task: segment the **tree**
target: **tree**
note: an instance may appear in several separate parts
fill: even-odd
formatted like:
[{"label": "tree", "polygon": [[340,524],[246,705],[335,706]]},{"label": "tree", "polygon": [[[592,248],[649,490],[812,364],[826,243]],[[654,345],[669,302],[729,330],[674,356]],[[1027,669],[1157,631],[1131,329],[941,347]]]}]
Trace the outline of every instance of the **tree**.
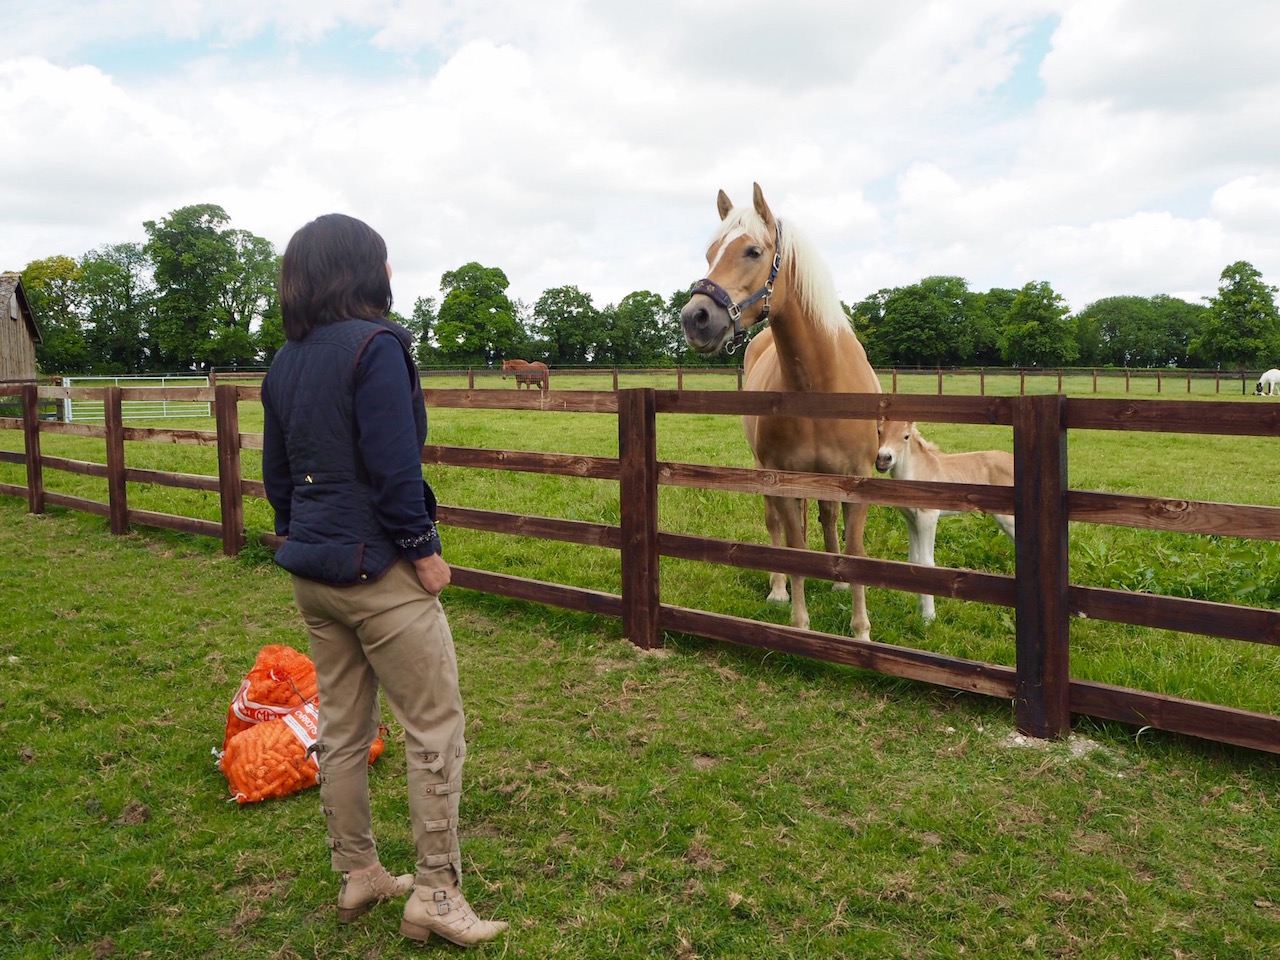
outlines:
[{"label": "tree", "polygon": [[413,333],[415,344],[415,357],[418,364],[423,365],[433,362],[437,351],[434,339],[434,330],[438,314],[438,304],[434,297],[420,297],[415,300],[412,312],[404,325]]},{"label": "tree", "polygon": [[637,291],[627,295],[615,306],[609,306],[602,313],[601,331],[604,335],[594,354],[594,362],[619,365],[655,366],[671,362],[665,348],[663,325],[665,303],[661,295],[648,291]]},{"label": "tree", "polygon": [[277,342],[271,329],[263,337],[261,328],[268,317],[277,318],[279,314],[277,278],[280,272],[280,259],[270,241],[244,230],[234,229],[223,232],[222,237],[231,249],[220,293],[220,308],[214,314],[216,322],[212,338],[200,355],[202,359],[215,366],[253,364],[264,351],[274,354],[283,341]]},{"label": "tree", "polygon": [[1280,350],[1280,320],[1274,298],[1277,288],[1264,282],[1259,271],[1246,261],[1239,261],[1224,268],[1221,274],[1218,295],[1208,298],[1209,308],[1201,334],[1193,342],[1192,349],[1203,361],[1225,367],[1271,366]]},{"label": "tree", "polygon": [[1077,342],[1080,346],[1080,358],[1083,362],[1135,367],[1151,367],[1175,365],[1185,362],[1190,341],[1200,326],[1202,313],[1207,309],[1166,295],[1153,297],[1121,296],[1105,298],[1089,305],[1077,317]]},{"label": "tree", "polygon": [[1048,282],[1028,282],[1014,298],[1001,331],[1001,348],[1005,360],[1016,366],[1043,366],[1056,367],[1068,364],[1076,358],[1079,349],[1075,336],[1075,326],[1069,318],[1069,311],[1062,297],[1053,291]]},{"label": "tree", "polygon": [[965,362],[973,353],[974,339],[970,318],[975,300],[961,277],[936,276],[926,278],[915,284],[890,290],[883,301],[881,317],[875,331],[878,350],[886,353],[889,361],[896,365],[936,365]]},{"label": "tree", "polygon": [[21,272],[22,285],[31,309],[41,333],[41,343],[37,344],[36,352],[39,369],[48,374],[69,374],[86,372],[89,361],[82,318],[79,287],[80,267],[72,257],[58,255],[30,262]]},{"label": "tree", "polygon": [[505,292],[510,283],[502,269],[485,267],[474,261],[442,274],[441,290],[444,294],[435,323],[435,334],[441,359],[452,364],[490,366],[502,358],[515,355],[528,340],[518,321],[514,305]]},{"label": "tree", "polygon": [[883,288],[851,306],[844,308],[859,340],[862,344],[873,367],[890,366],[894,363],[889,340],[881,335],[884,318],[886,301],[892,292],[891,288]]},{"label": "tree", "polygon": [[977,297],[973,314],[974,342],[972,362],[980,366],[1000,364],[1003,360],[1001,344],[1001,331],[1019,291],[1007,288],[993,288]]},{"label": "tree", "polygon": [[147,341],[154,299],[150,265],[141,245],[136,243],[118,243],[87,252],[81,259],[78,284],[87,324],[85,337],[93,371],[103,373],[142,373],[148,370],[150,354]]},{"label": "tree", "polygon": [[145,221],[143,225],[149,239],[143,248],[153,263],[157,291],[153,336],[158,364],[162,368],[185,370],[194,368],[202,360],[216,329],[224,327],[227,319],[222,300],[224,280],[232,271],[236,248],[226,240],[224,228],[230,219],[222,207],[213,204],[201,204],[179,208],[160,221]]},{"label": "tree", "polygon": [[547,364],[554,366],[567,366],[584,365],[591,359],[596,344],[603,340],[600,311],[595,307],[590,296],[575,286],[562,286],[545,290],[534,305],[533,316],[538,336],[546,342]]}]

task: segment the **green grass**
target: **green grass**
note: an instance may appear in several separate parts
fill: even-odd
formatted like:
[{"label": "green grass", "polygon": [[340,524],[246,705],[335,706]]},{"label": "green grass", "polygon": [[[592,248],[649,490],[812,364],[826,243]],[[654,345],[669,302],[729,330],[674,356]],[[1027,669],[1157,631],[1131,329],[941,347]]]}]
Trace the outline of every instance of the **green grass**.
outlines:
[{"label": "green grass", "polygon": [[[457,642],[470,739],[462,830],[468,894],[482,913],[510,920],[512,933],[477,956],[596,957],[1266,958],[1280,939],[1278,772],[1274,757],[1079,720],[1072,739],[1055,745],[1018,740],[1007,704],[814,662],[669,635],[663,652],[644,656],[620,638],[616,622],[451,589],[445,599]],[[212,541],[149,531],[114,538],[100,518],[57,510],[33,517],[15,497],[0,501],[0,615],[0,810],[9,835],[0,847],[0,955],[7,957],[413,957],[451,952],[402,941],[393,904],[340,929],[315,792],[238,808],[213,762],[231,696],[263,643],[306,644],[287,578],[256,551],[227,560]],[[412,865],[401,735],[393,724],[387,752],[372,769],[375,825],[384,862],[398,872]]]},{"label": "green grass", "polygon": [[[1071,580],[1077,583],[1271,607],[1280,604],[1280,546],[1271,542],[1162,533],[1076,523],[1071,528]],[[1280,657],[1272,647],[1089,621],[1071,624],[1073,676],[1270,713],[1280,713]],[[1280,505],[1280,473],[1256,468],[1276,445],[1275,439],[1074,430],[1068,445],[1072,488],[1204,500]],[[444,502],[456,505],[611,524],[620,522],[616,483],[459,468],[427,467],[427,475]],[[430,441],[437,444],[614,456],[617,451],[616,419],[608,415],[432,408]],[[873,589],[868,596],[875,640],[1007,665],[1015,662],[1012,610],[941,598],[938,621],[928,627],[918,618],[914,595]],[[483,532],[449,530],[446,537],[449,560],[457,564],[613,592],[621,591],[617,552]],[[787,607],[766,603],[767,573],[663,559],[661,573],[663,602],[781,623],[788,622]],[[659,491],[662,530],[766,543],[760,497],[666,487]],[[666,460],[744,466],[752,462],[737,417],[662,415],[658,424],[658,456]],[[938,529],[937,562],[942,565],[1012,574],[1013,547],[986,517],[970,515],[946,519]],[[125,460],[132,466],[207,474],[217,473],[214,448],[128,442]],[[130,483],[131,506],[218,521],[217,494]],[[924,433],[947,449],[1012,448],[1009,428],[927,423]],[[871,556],[906,559],[906,526],[891,508],[872,507],[866,545]],[[848,633],[849,599],[818,580],[807,591],[814,629]],[[106,482],[53,470],[45,472],[48,489],[106,501]],[[103,461],[102,441],[47,435],[41,439],[45,453]],[[244,516],[252,533],[271,529],[271,514],[264,501],[248,499]],[[899,389],[937,390],[935,375],[899,375]],[[243,402],[240,412],[242,432],[261,431],[260,406]],[[736,385],[731,374],[686,376],[686,386]],[[609,377],[566,374],[567,387],[612,386]],[[243,451],[244,475],[260,477],[260,458],[256,451]],[[161,426],[211,429],[211,420],[159,421]],[[0,480],[22,483],[21,467],[0,463]],[[20,450],[20,433],[0,430],[0,446]],[[1066,378],[1065,387],[1091,392],[1091,376]],[[1123,378],[1100,378],[1098,386],[1123,391]],[[628,384],[624,372],[622,386],[674,380],[674,373]],[[484,386],[514,390],[512,383],[492,376]],[[810,532],[812,545],[820,545],[815,513]],[[436,377],[427,386],[456,386]],[[976,388],[976,376],[957,378]]]}]

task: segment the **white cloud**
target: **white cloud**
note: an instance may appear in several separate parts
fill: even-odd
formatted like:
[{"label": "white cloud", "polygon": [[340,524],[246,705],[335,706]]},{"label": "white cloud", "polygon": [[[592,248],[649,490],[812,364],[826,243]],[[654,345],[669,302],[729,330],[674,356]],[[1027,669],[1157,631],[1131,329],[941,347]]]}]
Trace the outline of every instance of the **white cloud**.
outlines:
[{"label": "white cloud", "polygon": [[698,277],[719,187],[742,202],[759,180],[775,211],[802,227],[824,251],[845,300],[942,272],[965,276],[977,290],[1047,279],[1076,309],[1101,296],[1126,293],[1211,293],[1224,264],[1247,258],[1275,283],[1280,261],[1273,225],[1280,206],[1280,76],[1272,66],[1280,25],[1268,4],[1077,0],[980,0],[962,5],[918,0],[868,7],[831,0],[660,2],[639,6],[583,0],[304,0],[159,3],[152,0],[50,0],[20,5],[7,22],[25,56],[0,61],[0,93],[17,147],[0,154],[0,268],[142,236],[141,222],[189,203],[219,202],[240,226],[283,246],[296,227],[318,214],[338,209],[365,218],[388,238],[401,308],[436,292],[440,274],[472,259],[507,271],[514,295],[531,302],[547,287],[576,283],[603,305],[640,288],[667,294]]}]

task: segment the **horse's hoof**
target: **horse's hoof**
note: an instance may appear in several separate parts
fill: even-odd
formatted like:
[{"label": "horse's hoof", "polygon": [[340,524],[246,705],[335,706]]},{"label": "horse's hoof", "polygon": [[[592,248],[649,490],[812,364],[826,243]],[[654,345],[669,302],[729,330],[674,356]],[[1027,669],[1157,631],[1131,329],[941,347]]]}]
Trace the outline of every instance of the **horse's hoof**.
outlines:
[{"label": "horse's hoof", "polygon": [[849,592],[851,589],[850,583],[843,581],[836,581],[832,583],[832,590],[838,592]]},{"label": "horse's hoof", "polygon": [[787,592],[784,590],[780,592],[770,592],[766,598],[768,602],[777,603],[788,603],[790,598]]}]

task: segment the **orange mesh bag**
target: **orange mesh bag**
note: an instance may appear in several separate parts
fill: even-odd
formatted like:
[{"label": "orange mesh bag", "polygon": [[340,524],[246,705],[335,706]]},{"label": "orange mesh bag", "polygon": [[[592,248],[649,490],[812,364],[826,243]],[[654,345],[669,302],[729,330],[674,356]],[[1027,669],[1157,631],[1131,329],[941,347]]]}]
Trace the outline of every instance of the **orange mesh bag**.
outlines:
[{"label": "orange mesh bag", "polygon": [[[318,767],[311,749],[318,735],[318,706],[310,701],[280,717],[256,724],[232,737],[220,759],[219,765],[227,778],[234,798],[240,805],[275,797],[283,797],[317,784]],[[381,730],[370,749],[369,764],[373,763],[385,748]]]},{"label": "orange mesh bag", "polygon": [[254,725],[281,717],[307,702],[316,702],[317,684],[315,666],[307,655],[291,647],[282,645],[267,645],[260,650],[254,664],[233,699],[229,708],[222,750],[226,750],[233,737]]}]

